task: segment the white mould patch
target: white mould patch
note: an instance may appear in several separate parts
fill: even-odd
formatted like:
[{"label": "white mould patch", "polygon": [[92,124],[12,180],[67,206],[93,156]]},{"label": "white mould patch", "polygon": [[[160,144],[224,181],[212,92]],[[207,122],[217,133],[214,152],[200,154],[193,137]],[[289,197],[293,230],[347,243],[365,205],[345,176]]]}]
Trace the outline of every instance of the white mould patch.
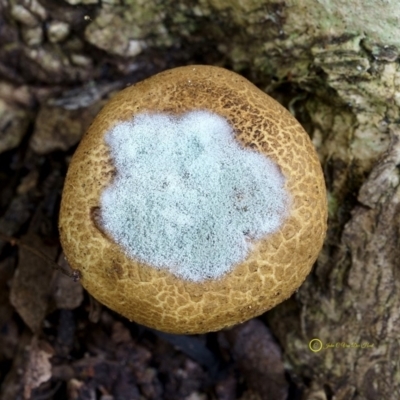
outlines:
[{"label": "white mould patch", "polygon": [[254,241],[274,232],[279,228],[288,212],[289,196],[284,186],[285,180],[278,167],[265,156],[252,150],[246,149],[235,140],[232,128],[224,118],[208,111],[192,111],[179,117],[159,113],[155,114],[143,113],[136,116],[132,122],[121,122],[106,134],[105,140],[109,147],[116,170],[116,176],[111,185],[103,191],[101,198],[101,219],[105,229],[129,256],[159,269],[165,268],[180,278],[196,282],[219,278],[245,259]]}]

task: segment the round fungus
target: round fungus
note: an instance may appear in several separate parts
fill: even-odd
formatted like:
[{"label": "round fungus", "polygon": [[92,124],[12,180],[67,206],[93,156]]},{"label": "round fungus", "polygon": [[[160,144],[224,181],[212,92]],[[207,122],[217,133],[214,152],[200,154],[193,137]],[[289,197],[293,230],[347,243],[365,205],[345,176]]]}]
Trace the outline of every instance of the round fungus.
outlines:
[{"label": "round fungus", "polygon": [[208,66],[188,66],[166,71],[125,89],[113,97],[95,119],[73,157],[67,174],[60,211],[60,235],[65,254],[72,267],[80,271],[82,284],[99,301],[130,319],[147,326],[171,333],[199,333],[218,330],[244,321],[266,311],[290,296],[303,282],[316,259],[325,237],[327,212],[324,181],[317,155],[306,133],[288,111],[241,76],[221,68]]}]

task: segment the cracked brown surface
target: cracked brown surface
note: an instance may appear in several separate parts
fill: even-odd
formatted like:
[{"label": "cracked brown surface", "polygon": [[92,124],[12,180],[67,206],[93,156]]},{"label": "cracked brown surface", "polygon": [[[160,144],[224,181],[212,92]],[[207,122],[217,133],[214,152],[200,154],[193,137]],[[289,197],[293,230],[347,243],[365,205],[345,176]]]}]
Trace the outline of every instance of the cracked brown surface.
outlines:
[{"label": "cracked brown surface", "polygon": [[[310,271],[324,240],[326,228],[326,192],[320,163],[309,137],[295,119],[279,104],[241,76],[218,67],[190,66],[166,71],[119,92],[103,109],[92,124],[73,157],[66,179],[60,213],[60,231],[63,248],[71,266],[81,272],[83,285],[97,299],[112,309],[137,322],[163,331],[177,333],[197,333],[218,330],[246,320],[260,314],[286,299],[300,286]],[[291,196],[291,208],[289,216],[280,230],[257,242],[246,260],[220,279],[198,283],[182,280],[169,273],[132,260],[99,228],[94,216],[102,190],[110,184],[115,172],[103,137],[115,123],[133,118],[136,114],[144,112],[162,112],[179,114],[198,109],[207,109],[227,119],[234,128],[237,140],[245,146],[260,151],[277,163],[286,179],[286,188]]]}]

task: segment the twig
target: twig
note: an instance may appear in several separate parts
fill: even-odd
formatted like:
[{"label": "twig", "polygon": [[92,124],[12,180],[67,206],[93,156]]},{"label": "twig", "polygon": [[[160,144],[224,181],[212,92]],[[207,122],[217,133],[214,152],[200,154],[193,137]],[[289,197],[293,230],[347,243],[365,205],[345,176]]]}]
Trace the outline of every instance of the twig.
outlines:
[{"label": "twig", "polygon": [[74,282],[78,282],[81,277],[80,271],[72,269],[70,271],[63,267],[57,264],[55,261],[39,250],[25,243],[19,239],[5,235],[0,232],[0,240],[2,240],[9,243],[13,246],[18,246],[18,247],[26,249],[52,266],[52,268],[59,271],[65,275],[73,279]]}]

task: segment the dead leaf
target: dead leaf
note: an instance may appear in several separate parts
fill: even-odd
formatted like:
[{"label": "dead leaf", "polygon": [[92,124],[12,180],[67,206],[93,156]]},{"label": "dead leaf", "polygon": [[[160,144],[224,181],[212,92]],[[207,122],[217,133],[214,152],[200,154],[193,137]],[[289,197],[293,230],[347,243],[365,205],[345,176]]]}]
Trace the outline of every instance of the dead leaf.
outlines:
[{"label": "dead leaf", "polygon": [[43,383],[48,381],[51,377],[51,364],[49,360],[52,357],[53,353],[50,346],[45,342],[40,342],[36,336],[34,336],[28,349],[29,355],[24,377],[24,399],[30,399],[32,390],[38,387]]},{"label": "dead leaf", "polygon": [[267,398],[271,400],[286,400],[288,393],[288,385],[285,378],[285,373],[280,348],[273,338],[267,327],[259,320],[253,319],[222,333],[231,345],[233,358],[238,364],[240,371],[244,376],[248,385],[249,389],[261,398]]},{"label": "dead leaf", "polygon": [[[24,321],[34,333],[38,333],[40,330],[47,311],[51,292],[51,282],[54,271],[44,259],[33,253],[23,246],[19,250],[19,263],[12,281],[10,297],[11,303]],[[20,239],[25,243],[42,252],[50,257],[55,257],[58,247],[45,245],[36,235],[29,234]]]},{"label": "dead leaf", "polygon": [[[83,300],[83,289],[80,283],[75,281],[69,277],[61,273],[57,273],[54,275],[53,286],[53,298],[58,309],[63,309],[72,310],[80,306]],[[72,272],[72,270],[69,265],[63,253],[59,257],[57,264],[63,268],[64,270]]]}]

